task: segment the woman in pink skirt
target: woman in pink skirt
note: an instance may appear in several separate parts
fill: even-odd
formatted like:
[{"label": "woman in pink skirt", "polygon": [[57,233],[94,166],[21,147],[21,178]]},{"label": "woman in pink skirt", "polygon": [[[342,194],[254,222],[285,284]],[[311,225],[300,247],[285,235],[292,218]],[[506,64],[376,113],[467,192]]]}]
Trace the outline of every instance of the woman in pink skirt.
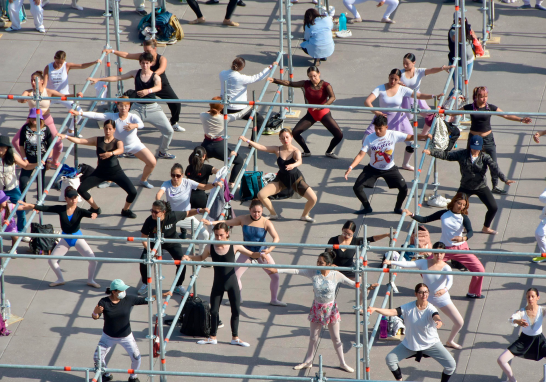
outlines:
[{"label": "woman in pink skirt", "polygon": [[[335,294],[338,282],[353,287],[355,283],[340,272],[332,270],[290,269],[284,269],[264,268],[267,272],[289,274],[305,276],[312,280],[314,292],[314,300],[308,318],[310,322],[310,336],[308,350],[304,362],[294,367],[295,370],[311,368],[314,354],[317,347],[321,330],[323,326],[328,326],[330,334],[334,347],[339,359],[341,369],[350,373],[354,372],[354,369],[347,365],[344,360],[343,345],[340,338],[340,316],[335,299]],[[324,267],[333,265],[335,254],[330,251],[319,254],[317,262],[317,266]]]}]

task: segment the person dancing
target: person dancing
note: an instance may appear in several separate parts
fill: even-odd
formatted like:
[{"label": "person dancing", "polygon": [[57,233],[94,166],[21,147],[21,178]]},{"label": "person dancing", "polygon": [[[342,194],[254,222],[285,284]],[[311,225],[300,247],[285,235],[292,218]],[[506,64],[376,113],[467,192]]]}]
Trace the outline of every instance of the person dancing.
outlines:
[{"label": "person dancing", "polygon": [[[297,143],[302,147],[303,151],[302,157],[310,157],[311,153],[302,135],[307,130],[314,125],[315,122],[320,121],[333,136],[327,149],[325,155],[331,158],[338,159],[338,157],[333,151],[343,138],[343,134],[339,126],[332,116],[329,108],[320,109],[309,108],[306,114],[296,125],[293,131],[293,136]],[[298,81],[292,81],[269,78],[267,80],[272,83],[285,86],[299,88],[303,89],[306,103],[311,104],[331,105],[336,100],[331,84],[320,79],[320,71],[316,66],[312,66],[307,69],[307,75],[310,80]]]}]

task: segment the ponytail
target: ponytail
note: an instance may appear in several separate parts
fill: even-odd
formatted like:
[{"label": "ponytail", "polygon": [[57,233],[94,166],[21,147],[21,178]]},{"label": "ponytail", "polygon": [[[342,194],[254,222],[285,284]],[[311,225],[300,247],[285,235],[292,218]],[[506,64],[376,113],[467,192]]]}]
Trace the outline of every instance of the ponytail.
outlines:
[{"label": "ponytail", "polygon": [[189,159],[189,164],[192,168],[195,171],[199,172],[202,168],[204,163],[204,159],[207,153],[205,148],[201,146],[197,146],[190,155],[188,161]]}]

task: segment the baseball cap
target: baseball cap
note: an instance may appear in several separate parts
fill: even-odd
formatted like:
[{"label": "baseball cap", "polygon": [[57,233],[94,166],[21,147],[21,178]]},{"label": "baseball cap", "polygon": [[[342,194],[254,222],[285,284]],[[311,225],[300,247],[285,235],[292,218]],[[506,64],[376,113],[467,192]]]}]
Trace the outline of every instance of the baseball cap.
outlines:
[{"label": "baseball cap", "polygon": [[[37,117],[37,112],[36,108],[31,108],[29,111],[28,119],[36,119]],[[44,120],[43,115],[40,111],[40,119]]]},{"label": "baseball cap", "polygon": [[476,150],[481,150],[483,146],[483,139],[481,136],[477,135],[473,135],[470,139],[470,148]]},{"label": "baseball cap", "polygon": [[130,287],[124,283],[121,279],[116,279],[112,281],[110,285],[110,290],[123,291],[127,290]]}]

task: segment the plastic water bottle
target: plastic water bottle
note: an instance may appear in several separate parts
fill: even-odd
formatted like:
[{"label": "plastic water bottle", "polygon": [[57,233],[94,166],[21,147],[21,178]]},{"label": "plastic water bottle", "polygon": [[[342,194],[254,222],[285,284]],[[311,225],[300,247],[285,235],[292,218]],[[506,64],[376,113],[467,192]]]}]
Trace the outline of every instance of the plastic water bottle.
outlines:
[{"label": "plastic water bottle", "polygon": [[341,13],[339,17],[339,31],[347,30],[347,21],[345,13]]},{"label": "plastic water bottle", "polygon": [[383,316],[380,322],[380,338],[387,338],[388,334],[388,321],[386,317],[384,316]]},{"label": "plastic water bottle", "polygon": [[11,314],[11,305],[9,300],[6,300],[6,320],[10,318]]}]

